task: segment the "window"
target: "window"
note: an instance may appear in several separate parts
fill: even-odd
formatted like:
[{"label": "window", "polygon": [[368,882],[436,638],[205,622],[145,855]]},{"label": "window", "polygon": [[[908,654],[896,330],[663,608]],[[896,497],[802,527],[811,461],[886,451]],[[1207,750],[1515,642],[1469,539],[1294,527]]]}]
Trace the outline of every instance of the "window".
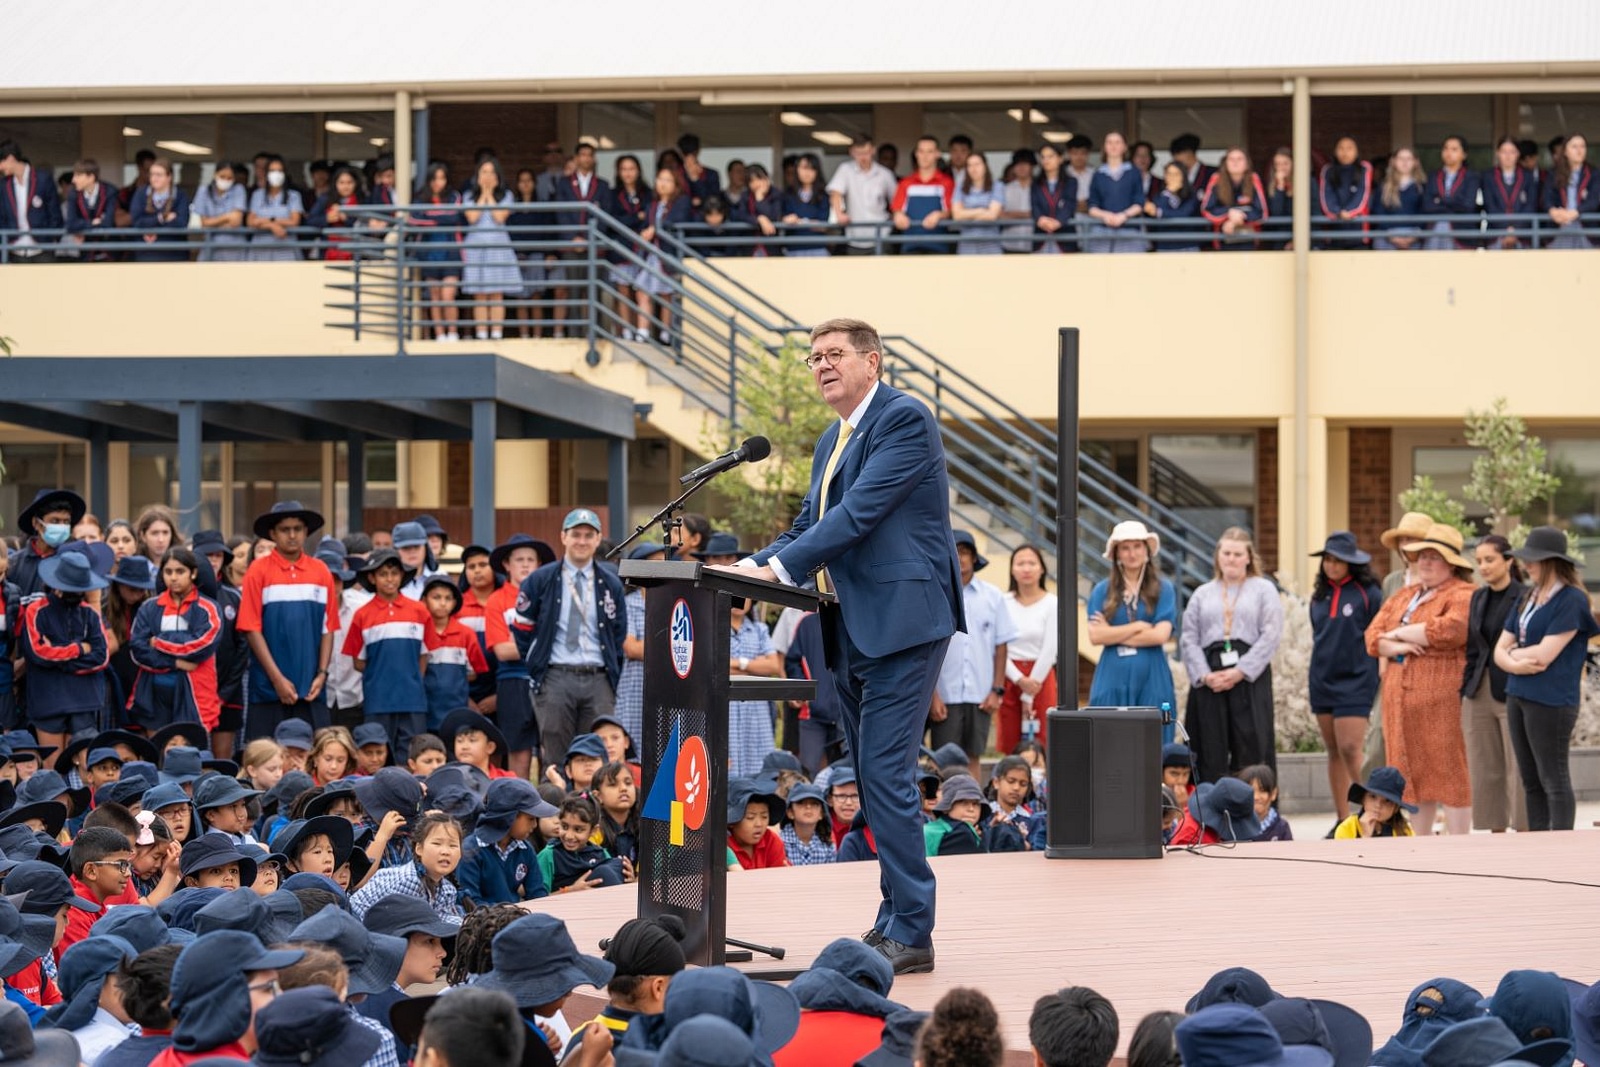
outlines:
[{"label": "window", "polygon": [[686,103],[679,109],[679,125],[681,133],[698,135],[702,146],[700,158],[703,165],[717,172],[725,185],[727,164],[735,159],[750,163],[758,162],[771,168],[774,114],[770,108],[753,109],[714,107]]},{"label": "window", "polygon": [[609,181],[614,176],[616,159],[625,153],[639,156],[647,185],[652,179],[656,147],[655,105],[650,103],[605,103],[582,104],[579,114],[580,137],[597,145],[597,171]]},{"label": "window", "polygon": [[1426,171],[1431,174],[1440,167],[1439,148],[1445,138],[1452,135],[1465,136],[1469,149],[1467,166],[1478,170],[1493,163],[1493,142],[1497,135],[1493,127],[1493,99],[1489,95],[1455,96],[1414,96],[1414,128],[1415,142]]},{"label": "window", "polygon": [[[823,107],[781,112],[779,121],[783,131],[783,151],[785,156],[812,152],[818,155],[822,163],[822,174],[824,182],[832,175],[839,165],[848,159],[849,141],[857,134],[873,134],[873,116],[870,108]],[[902,159],[907,158],[906,149],[902,147]]]},{"label": "window", "polygon": [[1215,538],[1232,525],[1254,530],[1256,491],[1256,437],[1253,433],[1233,434],[1151,435],[1149,449],[1149,494]]},{"label": "window", "polygon": [[1218,102],[1154,101],[1140,104],[1138,115],[1138,136],[1132,140],[1150,141],[1155,150],[1157,166],[1163,166],[1170,155],[1168,148],[1172,140],[1181,134],[1191,133],[1201,138],[1202,146],[1199,155],[1202,161],[1212,165],[1219,164],[1228,147],[1245,143],[1243,104]]},{"label": "window", "polygon": [[1467,519],[1482,532],[1487,530],[1487,511],[1481,504],[1466,499],[1463,489],[1470,476],[1473,462],[1481,450],[1462,446],[1441,446],[1437,447],[1418,447],[1413,450],[1413,475],[1430,477],[1435,488],[1463,504]]},{"label": "window", "polygon": [[[86,497],[85,474],[85,446],[81,443],[40,443],[36,444],[6,444],[3,450],[4,478],[0,485],[0,515],[4,515],[6,535],[21,536],[33,532],[20,530],[16,525],[16,516],[29,505],[39,490],[49,488],[70,488]],[[100,516],[103,522],[109,521],[109,516]]]},{"label": "window", "polygon": [[1600,95],[1573,95],[1560,97],[1523,96],[1520,101],[1517,137],[1534,139],[1540,147],[1542,165],[1552,165],[1545,145],[1549,140],[1559,135],[1600,129]]},{"label": "window", "polygon": [[[25,119],[7,118],[0,120],[0,140],[16,140],[32,164],[42,169],[48,168],[57,173],[64,169],[69,171],[81,154],[81,138],[80,123],[77,118],[59,118]],[[112,181],[116,180],[115,160],[100,160],[104,174]]]}]

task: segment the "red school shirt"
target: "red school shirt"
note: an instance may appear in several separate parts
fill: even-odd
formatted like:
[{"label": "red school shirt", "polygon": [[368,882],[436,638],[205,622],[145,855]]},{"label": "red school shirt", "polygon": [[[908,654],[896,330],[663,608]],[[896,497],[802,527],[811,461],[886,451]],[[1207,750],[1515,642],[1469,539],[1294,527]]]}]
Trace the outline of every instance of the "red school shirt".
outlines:
[{"label": "red school shirt", "polygon": [[780,834],[770,831],[764,834],[752,852],[736,841],[731,832],[726,843],[743,869],[760,869],[789,866]]},{"label": "red school shirt", "polygon": [[41,961],[36,959],[32,961],[16,973],[4,979],[6,984],[37,1005],[47,1008],[62,1003],[63,997],[53,980],[44,976]]},{"label": "red school shirt", "polygon": [[211,1057],[234,1059],[249,1063],[251,1056],[241,1043],[234,1041],[214,1049],[186,1052],[170,1046],[158,1053],[148,1067],[184,1067],[199,1060]]},{"label": "red school shirt", "polygon": [[[60,942],[53,950],[53,956],[58,963],[67,949],[90,935],[91,927],[110,907],[122,905],[139,903],[139,894],[131,876],[123,892],[107,899],[101,903],[98,911],[92,913],[75,907],[69,909],[65,932]],[[99,897],[75,875],[70,880],[77,896],[90,903],[96,903]]]}]

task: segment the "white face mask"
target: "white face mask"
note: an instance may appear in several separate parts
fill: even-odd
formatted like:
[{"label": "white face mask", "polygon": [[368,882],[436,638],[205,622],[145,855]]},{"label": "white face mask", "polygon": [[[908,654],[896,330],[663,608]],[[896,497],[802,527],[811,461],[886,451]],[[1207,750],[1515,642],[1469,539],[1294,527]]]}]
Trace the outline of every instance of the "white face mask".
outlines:
[{"label": "white face mask", "polygon": [[286,183],[286,174],[282,171],[268,171],[267,178],[268,185],[274,188],[281,188]]},{"label": "white face mask", "polygon": [[217,178],[215,181],[216,190],[220,193],[226,193],[235,185],[234,180],[229,178]]}]

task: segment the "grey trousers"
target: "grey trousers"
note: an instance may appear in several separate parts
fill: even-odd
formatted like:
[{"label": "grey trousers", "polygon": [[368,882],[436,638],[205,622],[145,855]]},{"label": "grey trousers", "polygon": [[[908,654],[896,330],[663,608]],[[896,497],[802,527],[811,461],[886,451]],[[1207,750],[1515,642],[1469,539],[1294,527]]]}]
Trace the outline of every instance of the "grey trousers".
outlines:
[{"label": "grey trousers", "polygon": [[1462,724],[1472,790],[1473,828],[1479,830],[1528,830],[1525,794],[1511,740],[1506,706],[1495,700],[1491,692],[1489,674],[1485,671],[1476,693],[1462,700]]}]

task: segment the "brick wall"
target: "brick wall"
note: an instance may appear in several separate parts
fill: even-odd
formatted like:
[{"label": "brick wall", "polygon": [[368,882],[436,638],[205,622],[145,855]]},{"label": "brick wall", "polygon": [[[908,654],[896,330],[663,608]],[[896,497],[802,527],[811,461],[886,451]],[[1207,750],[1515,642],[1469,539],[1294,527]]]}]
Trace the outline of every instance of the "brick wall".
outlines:
[{"label": "brick wall", "polygon": [[432,159],[446,163],[455,182],[460,183],[469,175],[476,150],[481,147],[492,147],[498,152],[502,170],[508,186],[512,184],[516,171],[522,168],[541,169],[543,145],[557,138],[557,112],[555,104],[525,103],[487,103],[483,104],[440,104],[429,108],[429,153]]},{"label": "brick wall", "polygon": [[[1388,154],[1391,148],[1392,132],[1391,101],[1389,97],[1358,96],[1354,97],[1319,97],[1313,101],[1311,146],[1316,167],[1331,160],[1334,143],[1339,137],[1347,134],[1356,138],[1363,159]],[[1269,173],[1271,157],[1278,148],[1292,145],[1292,102],[1289,97],[1251,98],[1245,105],[1246,147],[1256,168],[1263,173]]]},{"label": "brick wall", "polygon": [[1256,506],[1254,531],[1257,549],[1262,558],[1264,570],[1269,574],[1278,570],[1279,548],[1278,511],[1279,503],[1278,480],[1278,430],[1274,427],[1258,429],[1256,452]]},{"label": "brick wall", "polygon": [[1361,547],[1373,555],[1372,569],[1379,575],[1387,573],[1391,564],[1391,554],[1380,546],[1379,537],[1392,523],[1395,517],[1395,492],[1392,483],[1392,440],[1389,428],[1357,428],[1349,430],[1348,507],[1350,527]]}]

